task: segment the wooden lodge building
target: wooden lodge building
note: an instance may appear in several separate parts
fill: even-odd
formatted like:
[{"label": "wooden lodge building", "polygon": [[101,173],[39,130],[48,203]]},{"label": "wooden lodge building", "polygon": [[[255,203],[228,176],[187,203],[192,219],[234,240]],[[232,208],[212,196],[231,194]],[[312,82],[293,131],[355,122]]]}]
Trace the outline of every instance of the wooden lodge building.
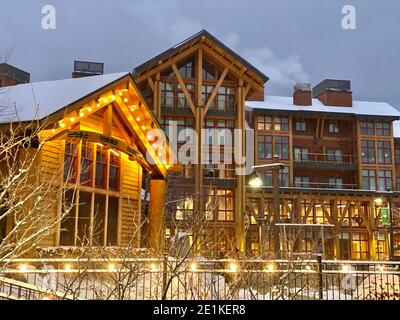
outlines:
[{"label": "wooden lodge building", "polygon": [[[49,96],[49,108],[44,115],[49,123],[43,134],[48,139],[39,161],[50,168],[62,171],[66,163],[81,163],[80,158],[91,163],[91,173],[72,177],[78,181],[78,198],[87,199],[85,208],[77,205],[74,212],[44,244],[49,246],[78,245],[79,233],[85,231],[80,226],[78,216],[93,221],[94,206],[104,209],[102,236],[98,237],[96,244],[125,246],[134,225],[140,223],[140,193],[143,170],[152,177],[150,216],[158,222],[164,210],[165,236],[173,236],[180,232],[195,233],[203,254],[215,255],[245,253],[249,255],[269,254],[273,251],[271,232],[261,232],[265,230],[279,230],[281,252],[292,250],[298,254],[321,252],[326,259],[383,260],[400,256],[400,183],[400,112],[386,103],[354,101],[350,81],[325,80],[313,88],[308,84],[296,84],[292,97],[269,96],[265,91],[269,78],[204,30],[135,68],[132,74],[115,74],[56,81],[34,85],[39,91],[42,85],[52,92],[60,90],[61,101]],[[235,151],[221,141],[218,151],[209,147],[209,141],[219,140],[218,130],[240,130],[239,138],[249,151],[252,143],[246,140],[246,131],[254,130],[254,158],[256,166],[273,163],[275,154],[284,167],[279,174],[279,193],[273,197],[272,172],[260,171],[256,173],[263,183],[255,189],[248,182],[254,175],[236,175],[235,164],[222,162],[218,164],[190,163],[182,164],[180,173],[169,174],[166,188],[167,165],[156,159],[157,165],[151,165],[142,159],[149,144],[144,131],[159,126],[169,135],[172,122],[179,131],[189,127],[198,133],[203,129],[214,129],[217,135],[206,142],[202,134],[197,134],[198,160],[207,153]],[[194,216],[205,213],[205,226],[199,231],[189,222]],[[164,198],[157,196],[168,188],[166,197],[175,197],[163,210]],[[187,141],[178,139],[178,148]],[[80,94],[67,96],[76,89]],[[151,242],[157,238],[154,228]],[[54,212],[61,212],[61,199],[59,206]],[[74,77],[86,75],[79,72]],[[14,87],[30,87],[23,84]],[[61,174],[60,180],[68,178]]]}]

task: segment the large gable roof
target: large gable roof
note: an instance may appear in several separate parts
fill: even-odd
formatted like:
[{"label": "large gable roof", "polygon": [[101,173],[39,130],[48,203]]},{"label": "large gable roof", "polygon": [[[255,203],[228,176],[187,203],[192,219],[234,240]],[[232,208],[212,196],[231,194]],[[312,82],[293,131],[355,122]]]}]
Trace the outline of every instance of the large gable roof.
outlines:
[{"label": "large gable roof", "polygon": [[65,79],[61,80],[38,82],[26,84],[22,84],[8,87],[0,88],[0,110],[8,109],[0,116],[0,123],[5,123],[17,121],[22,122],[34,120],[41,120],[62,109],[117,81],[130,74],[127,72],[123,72],[89,77]]},{"label": "large gable roof", "polygon": [[269,77],[267,76],[228,47],[207,31],[202,29],[201,31],[178,44],[170,48],[158,55],[138,66],[134,68],[133,73],[134,75],[147,69],[154,65],[158,64],[158,62],[164,60],[178,52],[182,51],[185,47],[189,47],[200,40],[204,37],[215,43],[218,46],[230,55],[248,69],[255,73],[264,83],[268,81]]}]

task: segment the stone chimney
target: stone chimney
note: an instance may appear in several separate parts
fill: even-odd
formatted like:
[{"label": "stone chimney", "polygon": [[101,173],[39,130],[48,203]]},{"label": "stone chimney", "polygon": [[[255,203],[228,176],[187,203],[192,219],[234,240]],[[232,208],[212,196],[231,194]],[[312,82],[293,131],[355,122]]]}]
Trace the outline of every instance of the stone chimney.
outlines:
[{"label": "stone chimney", "polygon": [[93,62],[79,61],[74,61],[74,70],[72,74],[72,78],[78,78],[91,76],[102,75],[104,72],[104,64],[102,63]]},{"label": "stone chimney", "polygon": [[294,105],[303,106],[311,106],[312,104],[312,95],[311,84],[307,83],[298,83],[294,86],[293,99],[293,103]]},{"label": "stone chimney", "polygon": [[326,79],[313,88],[313,94],[314,98],[318,98],[324,105],[329,106],[352,107],[352,99],[351,82],[347,80],[342,80]]},{"label": "stone chimney", "polygon": [[6,63],[0,63],[0,87],[4,87],[11,86],[19,84],[29,83],[30,81],[30,74],[22,70],[10,65]]}]

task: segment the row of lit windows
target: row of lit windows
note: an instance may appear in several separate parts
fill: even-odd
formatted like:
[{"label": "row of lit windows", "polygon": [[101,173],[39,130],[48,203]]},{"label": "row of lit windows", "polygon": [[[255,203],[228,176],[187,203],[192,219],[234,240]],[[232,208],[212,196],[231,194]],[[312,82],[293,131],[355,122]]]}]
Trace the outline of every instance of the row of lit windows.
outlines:
[{"label": "row of lit windows", "polygon": [[[211,189],[207,191],[207,197],[205,200],[205,220],[211,221],[215,220],[220,221],[234,221],[234,201],[233,190],[225,189]],[[178,202],[176,209],[175,220],[186,220],[190,219],[193,215],[193,199],[190,197],[185,198],[185,199]]]}]

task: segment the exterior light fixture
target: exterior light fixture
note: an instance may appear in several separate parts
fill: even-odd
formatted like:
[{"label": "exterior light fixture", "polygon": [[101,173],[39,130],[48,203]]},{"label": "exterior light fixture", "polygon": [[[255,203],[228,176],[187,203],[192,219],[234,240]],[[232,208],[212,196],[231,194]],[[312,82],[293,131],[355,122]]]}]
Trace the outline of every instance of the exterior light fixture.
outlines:
[{"label": "exterior light fixture", "polygon": [[150,266],[150,270],[153,272],[159,271],[158,270],[158,268],[156,264],[154,263],[153,262]]},{"label": "exterior light fixture", "polygon": [[274,272],[275,271],[275,267],[274,264],[270,263],[267,267],[268,272]]},{"label": "exterior light fixture", "polygon": [[88,109],[88,112],[92,112],[92,108],[90,106]]},{"label": "exterior light fixture", "polygon": [[341,270],[341,271],[346,273],[350,271],[351,271],[351,266],[346,264],[347,265],[342,265]]},{"label": "exterior light fixture", "polygon": [[115,99],[115,95],[112,95],[111,98],[113,101]]},{"label": "exterior light fixture", "polygon": [[192,272],[197,271],[198,267],[196,263],[194,262],[190,264],[190,269]]},{"label": "exterior light fixture", "polygon": [[137,117],[136,120],[138,122],[142,119],[139,117]]},{"label": "exterior light fixture", "polygon": [[66,125],[62,122],[61,124],[60,122],[60,127],[64,128],[65,126]]},{"label": "exterior light fixture", "polygon": [[113,263],[109,263],[108,267],[108,271],[111,272],[115,272],[116,270],[116,268],[114,264]]},{"label": "exterior light fixture", "polygon": [[259,188],[263,186],[263,182],[261,178],[257,175],[254,171],[250,178],[249,182],[249,186],[253,188]]},{"label": "exterior light fixture", "polygon": [[69,272],[70,270],[71,272],[72,266],[70,264],[66,264],[64,267],[65,271]]},{"label": "exterior light fixture", "polygon": [[383,199],[380,197],[374,199],[374,203],[379,206],[381,206],[383,203]]},{"label": "exterior light fixture", "polygon": [[120,97],[121,96],[124,94],[121,92],[118,93]]},{"label": "exterior light fixture", "polygon": [[237,264],[232,262],[232,263],[229,264],[229,270],[234,273],[236,273],[238,270],[238,266]]},{"label": "exterior light fixture", "polygon": [[311,266],[309,265],[306,266],[306,271],[311,271]]},{"label": "exterior light fixture", "polygon": [[100,107],[100,103],[97,103],[96,106],[99,107]]},{"label": "exterior light fixture", "polygon": [[81,116],[79,117],[84,117],[85,114],[82,112],[81,111],[79,115]]},{"label": "exterior light fixture", "polygon": [[56,130],[54,128],[51,130],[53,134],[54,132],[55,134]]},{"label": "exterior light fixture", "polygon": [[128,102],[128,98],[124,98],[123,100],[126,104]]},{"label": "exterior light fixture", "polygon": [[19,271],[22,272],[26,272],[28,269],[28,265],[26,264],[20,264],[19,267]]},{"label": "exterior light fixture", "polygon": [[76,121],[75,120],[75,118],[74,117],[70,117],[69,121],[70,120],[72,122]]}]

